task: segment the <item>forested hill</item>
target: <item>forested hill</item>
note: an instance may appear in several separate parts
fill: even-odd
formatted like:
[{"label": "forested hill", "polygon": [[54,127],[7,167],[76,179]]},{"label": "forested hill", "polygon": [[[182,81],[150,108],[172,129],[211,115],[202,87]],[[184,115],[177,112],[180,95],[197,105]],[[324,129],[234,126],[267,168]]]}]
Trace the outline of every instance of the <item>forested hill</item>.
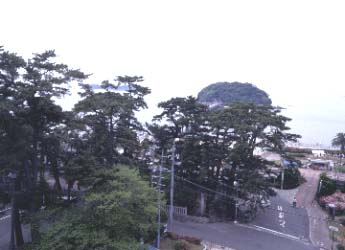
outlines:
[{"label": "forested hill", "polygon": [[198,101],[208,105],[212,108],[222,108],[228,105],[239,102],[246,103],[253,103],[259,105],[271,105],[271,101],[267,93],[261,90],[252,84],[248,83],[232,82],[233,83],[225,82],[219,82],[210,85],[201,90],[198,95]]}]

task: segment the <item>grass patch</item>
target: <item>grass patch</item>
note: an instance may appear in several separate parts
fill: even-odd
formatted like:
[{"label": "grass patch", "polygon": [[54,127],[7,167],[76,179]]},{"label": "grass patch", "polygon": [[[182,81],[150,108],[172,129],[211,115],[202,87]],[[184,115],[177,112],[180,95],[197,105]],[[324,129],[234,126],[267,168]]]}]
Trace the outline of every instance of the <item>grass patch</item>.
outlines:
[{"label": "grass patch", "polygon": [[[161,243],[160,250],[175,250],[174,246],[177,241],[178,240],[174,240],[167,238],[166,239],[162,239]],[[203,250],[203,246],[201,245],[197,245],[189,243],[187,243],[189,250]]]},{"label": "grass patch", "polygon": [[[340,224],[340,220],[345,218],[344,216],[337,216],[335,221],[330,221],[328,222],[328,226],[333,226],[338,228],[339,230],[339,232],[334,232],[334,241],[337,242],[338,242],[344,245],[345,243],[345,228],[344,226]],[[332,239],[332,231],[329,230],[329,234],[331,241]]]},{"label": "grass patch", "polygon": [[345,173],[345,166],[336,166],[335,168],[337,172],[344,173]]}]

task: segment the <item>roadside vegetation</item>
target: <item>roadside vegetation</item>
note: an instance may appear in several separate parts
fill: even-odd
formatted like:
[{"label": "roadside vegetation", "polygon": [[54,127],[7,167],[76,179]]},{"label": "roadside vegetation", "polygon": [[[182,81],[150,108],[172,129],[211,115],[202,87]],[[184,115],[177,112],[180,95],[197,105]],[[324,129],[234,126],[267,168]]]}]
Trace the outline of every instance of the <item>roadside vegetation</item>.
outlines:
[{"label": "roadside vegetation", "polygon": [[[175,159],[175,187],[174,206],[186,206],[190,214],[218,218],[233,218],[236,200],[240,202],[240,207],[255,210],[262,199],[270,196],[272,185],[267,175],[270,167],[276,165],[254,154],[254,150],[259,147],[287,158],[285,143],[297,140],[300,136],[290,133],[286,123],[291,120],[281,114],[281,109],[270,105],[256,105],[252,103],[234,103],[223,109],[211,110],[193,97],[175,97],[158,104],[161,113],[156,115],[151,123],[143,125],[138,120],[135,114],[148,107],[144,99],[152,91],[142,85],[143,76],[116,76],[113,81],[106,80],[96,84],[85,83],[89,75],[57,61],[55,51],[49,51],[33,55],[29,60],[0,48],[0,166],[1,186],[3,201],[13,203],[13,228],[16,246],[24,246],[22,223],[30,224],[32,241],[27,247],[34,249],[75,249],[79,250],[96,249],[138,249],[140,242],[153,244],[157,227],[157,195],[153,172],[160,163],[166,170]],[[72,86],[80,86],[80,98],[71,111],[64,111],[55,101],[70,93]],[[162,207],[169,199],[169,190],[166,184],[161,199]],[[293,178],[289,178],[291,185],[297,184]],[[162,181],[168,185],[169,177]]]},{"label": "roadside vegetation", "polygon": [[168,233],[166,238],[162,239],[160,250],[200,250],[204,249],[204,247],[201,243],[201,239],[196,237],[182,236],[176,234],[170,233]]},{"label": "roadside vegetation", "polygon": [[[284,178],[283,189],[292,189],[296,188],[300,185],[304,183],[305,181],[304,177],[301,175],[298,169],[299,168],[289,168],[283,170],[284,172]],[[276,184],[276,187],[279,188],[281,187],[281,182],[278,181]],[[282,176],[282,173],[280,173],[280,174],[277,179],[277,180],[281,180]]]}]

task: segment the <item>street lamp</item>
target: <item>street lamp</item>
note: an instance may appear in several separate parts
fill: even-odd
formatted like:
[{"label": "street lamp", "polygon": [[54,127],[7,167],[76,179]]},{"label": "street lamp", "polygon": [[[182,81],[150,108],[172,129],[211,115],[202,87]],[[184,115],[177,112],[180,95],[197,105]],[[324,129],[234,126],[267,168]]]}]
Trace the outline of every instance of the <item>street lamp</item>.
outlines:
[{"label": "street lamp", "polygon": [[239,207],[238,200],[238,192],[237,188],[239,184],[236,180],[233,182],[233,184],[235,188],[236,193],[235,208],[235,216],[234,223],[237,224],[238,222],[237,223],[238,211],[238,205]]},{"label": "street lamp", "polygon": [[334,240],[334,232],[339,232],[339,228],[333,226],[329,226],[329,230],[332,231],[332,244],[331,249],[333,250]]},{"label": "street lamp", "polygon": [[330,207],[330,212],[332,220],[334,220],[335,214],[336,205],[332,203],[328,204],[329,209]]},{"label": "street lamp", "polygon": [[321,191],[322,185],[323,180],[321,178],[319,185],[318,193],[322,192]]}]

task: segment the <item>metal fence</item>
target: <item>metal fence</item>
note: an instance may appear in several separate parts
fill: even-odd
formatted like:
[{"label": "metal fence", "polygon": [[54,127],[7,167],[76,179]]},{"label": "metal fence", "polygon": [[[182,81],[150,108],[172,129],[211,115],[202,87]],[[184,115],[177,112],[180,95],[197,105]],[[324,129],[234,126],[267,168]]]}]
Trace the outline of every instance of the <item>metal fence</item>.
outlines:
[{"label": "metal fence", "polygon": [[[187,213],[187,207],[181,207],[173,206],[173,214],[178,215],[185,215],[186,217]],[[168,215],[170,211],[170,209],[171,206],[169,205],[165,205],[165,210]]]}]

